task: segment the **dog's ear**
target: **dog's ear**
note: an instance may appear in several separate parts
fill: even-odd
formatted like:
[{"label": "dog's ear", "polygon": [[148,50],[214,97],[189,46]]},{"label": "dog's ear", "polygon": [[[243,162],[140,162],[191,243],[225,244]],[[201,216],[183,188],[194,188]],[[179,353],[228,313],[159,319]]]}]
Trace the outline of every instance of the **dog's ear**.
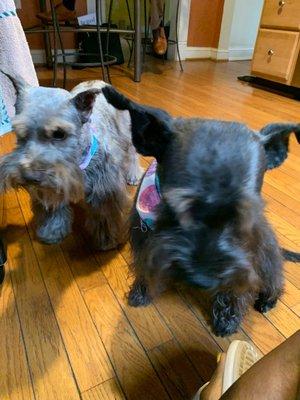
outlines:
[{"label": "dog's ear", "polygon": [[101,89],[91,89],[78,93],[73,99],[72,97],[71,101],[79,113],[82,123],[84,123],[88,121],[92,111],[97,95],[101,93]]},{"label": "dog's ear", "polygon": [[135,104],[133,102],[117,91],[114,87],[110,85],[107,85],[102,88],[102,92],[106,99],[108,103],[109,103],[114,107],[120,110],[130,110],[131,106],[131,104]]},{"label": "dog's ear", "polygon": [[168,145],[170,142],[173,136],[172,132],[167,123],[151,112],[140,108],[134,108],[130,111],[132,126],[132,141],[137,151],[142,155],[155,157],[159,164],[162,160]]},{"label": "dog's ear", "polygon": [[137,151],[141,154],[147,156],[152,156],[156,158],[159,163],[161,161],[168,144],[171,140],[173,136],[170,127],[171,116],[163,110],[142,105],[136,103],[127,98],[114,89],[113,87],[108,85],[103,88],[102,92],[108,102],[116,108],[120,110],[128,110],[131,117],[132,141]]},{"label": "dog's ear", "polygon": [[15,89],[16,93],[16,99],[15,106],[16,114],[19,114],[22,110],[24,100],[24,96],[27,89],[31,87],[21,76],[17,75],[12,75],[6,71],[5,71],[1,69],[1,73],[2,73],[9,78],[13,85]]},{"label": "dog's ear", "polygon": [[267,162],[267,169],[271,169],[279,166],[283,163],[286,158],[288,153],[289,137],[292,132],[294,132],[296,136],[298,143],[300,143],[300,124],[292,123],[274,123],[266,126],[259,132],[260,136],[266,152]]}]

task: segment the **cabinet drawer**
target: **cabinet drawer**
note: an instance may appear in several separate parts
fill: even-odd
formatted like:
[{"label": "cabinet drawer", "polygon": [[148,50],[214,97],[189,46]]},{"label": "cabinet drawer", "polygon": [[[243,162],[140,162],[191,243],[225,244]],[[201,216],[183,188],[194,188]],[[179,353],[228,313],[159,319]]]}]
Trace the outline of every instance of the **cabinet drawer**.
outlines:
[{"label": "cabinet drawer", "polygon": [[299,43],[299,33],[278,30],[264,29],[260,29],[258,35],[255,47],[252,65],[252,73],[264,77],[277,81],[285,83],[289,83],[292,77],[292,74],[297,60]]},{"label": "cabinet drawer", "polygon": [[300,30],[300,0],[265,0],[261,21],[261,26],[275,27],[284,29],[295,30]]}]

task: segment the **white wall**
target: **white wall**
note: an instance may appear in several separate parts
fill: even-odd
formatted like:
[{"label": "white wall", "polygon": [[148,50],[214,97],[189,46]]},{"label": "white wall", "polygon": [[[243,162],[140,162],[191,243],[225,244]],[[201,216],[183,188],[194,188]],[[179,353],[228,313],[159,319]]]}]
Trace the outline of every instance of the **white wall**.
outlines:
[{"label": "white wall", "polygon": [[234,8],[229,41],[229,59],[233,60],[236,59],[251,59],[256,39],[260,18],[264,0],[235,0],[235,4]]}]

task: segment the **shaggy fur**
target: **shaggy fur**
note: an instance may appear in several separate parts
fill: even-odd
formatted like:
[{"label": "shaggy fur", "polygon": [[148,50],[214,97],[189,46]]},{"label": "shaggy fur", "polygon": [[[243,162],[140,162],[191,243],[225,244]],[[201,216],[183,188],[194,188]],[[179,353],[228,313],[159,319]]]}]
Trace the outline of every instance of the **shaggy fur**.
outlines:
[{"label": "shaggy fur", "polygon": [[[135,150],[131,143],[130,115],[128,111],[120,111],[108,104],[101,92],[106,83],[99,81],[85,82],[77,86],[70,92],[58,88],[30,87],[17,77],[10,77],[14,83],[17,93],[17,109],[18,113],[13,122],[17,138],[17,145],[14,151],[0,159],[0,191],[23,186],[30,193],[35,220],[37,227],[36,233],[40,240],[47,243],[58,243],[72,230],[72,210],[70,204],[80,202],[86,208],[86,227],[95,246],[103,250],[113,248],[126,239],[126,222],[129,204],[126,183],[137,184],[142,173]],[[93,122],[94,134],[98,138],[99,146],[88,167],[82,171],[79,167],[84,152],[91,142],[92,132],[86,127]]]},{"label": "shaggy fur", "polygon": [[287,154],[289,134],[294,131],[300,139],[300,126],[296,124],[273,124],[267,126],[257,133],[240,123],[195,119],[172,118],[165,112],[136,104],[122,96],[110,86],[102,88],[106,99],[118,109],[129,109],[132,121],[132,138],[138,152],[144,155],[153,156],[158,160],[158,174],[162,199],[156,210],[157,219],[154,229],[141,230],[141,222],[134,206],[131,224],[131,239],[134,257],[135,282],[129,294],[129,303],[133,306],[144,306],[171,282],[183,282],[208,290],[212,297],[212,307],[211,314],[214,333],[225,336],[236,332],[249,305],[253,304],[258,312],[265,312],[272,308],[281,294],[283,285],[282,268],[282,255],[275,236],[265,217],[261,189],[265,170],[282,164]]}]

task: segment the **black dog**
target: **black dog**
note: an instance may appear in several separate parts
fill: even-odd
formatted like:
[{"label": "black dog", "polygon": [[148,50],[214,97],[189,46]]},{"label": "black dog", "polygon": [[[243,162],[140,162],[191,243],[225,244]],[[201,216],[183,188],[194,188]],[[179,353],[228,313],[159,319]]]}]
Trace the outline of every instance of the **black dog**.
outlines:
[{"label": "black dog", "polygon": [[[254,304],[256,311],[265,312],[274,307],[283,290],[282,263],[282,254],[274,234],[265,217],[261,189],[265,170],[282,164],[287,155],[289,134],[294,131],[300,141],[300,124],[271,124],[256,133],[243,124],[210,120],[173,118],[162,110],[139,105],[127,99],[109,86],[102,89],[107,101],[117,108],[129,110],[131,115],[133,143],[140,154],[155,157],[158,163],[153,165],[143,180],[149,180],[154,171],[155,179],[145,190],[142,183],[132,215],[131,236],[134,258],[135,282],[129,294],[129,303],[133,306],[144,306],[171,281],[182,281],[208,290],[212,295],[212,317],[214,333],[221,336],[230,335],[236,331],[249,304]],[[159,195],[161,200],[155,207],[155,221],[151,220],[150,204],[139,205],[141,191],[147,192],[151,185],[153,192],[149,192],[155,205]],[[295,261],[298,254],[285,251],[284,256]]]}]

